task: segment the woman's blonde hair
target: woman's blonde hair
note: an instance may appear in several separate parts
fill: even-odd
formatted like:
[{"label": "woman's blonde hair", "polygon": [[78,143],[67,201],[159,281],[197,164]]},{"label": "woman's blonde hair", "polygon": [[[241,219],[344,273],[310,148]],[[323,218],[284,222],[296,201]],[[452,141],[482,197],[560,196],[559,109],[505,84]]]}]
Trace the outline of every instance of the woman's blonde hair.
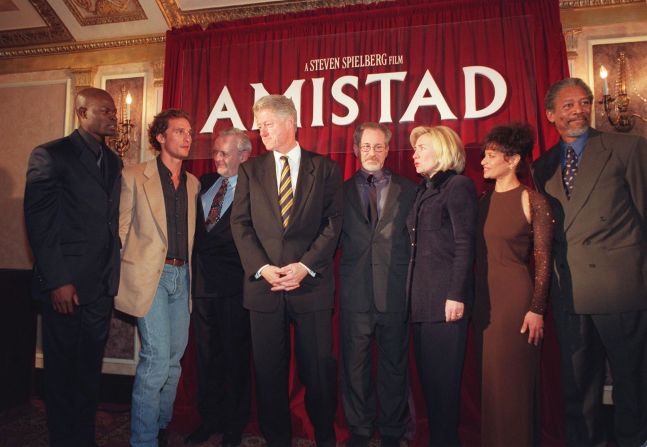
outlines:
[{"label": "woman's blonde hair", "polygon": [[432,144],[432,148],[435,152],[439,163],[439,171],[455,170],[456,172],[460,173],[465,169],[466,157],[464,146],[458,134],[450,128],[445,126],[418,126],[411,131],[410,138],[410,142],[414,150],[417,141],[423,135],[428,134],[431,138]]}]

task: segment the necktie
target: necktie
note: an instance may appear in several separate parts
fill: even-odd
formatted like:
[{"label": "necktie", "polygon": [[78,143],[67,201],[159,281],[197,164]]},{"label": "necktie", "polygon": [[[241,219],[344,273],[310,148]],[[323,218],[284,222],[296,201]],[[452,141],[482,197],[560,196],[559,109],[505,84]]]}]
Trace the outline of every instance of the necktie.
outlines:
[{"label": "necktie", "polygon": [[377,192],[375,182],[375,176],[371,175],[367,176],[368,188],[368,202],[367,215],[368,219],[371,223],[372,227],[375,228],[377,224],[378,219],[377,200]]},{"label": "necktie", "polygon": [[291,174],[287,156],[282,156],[283,166],[281,172],[279,186],[279,204],[283,227],[286,228],[289,223],[290,216],[294,202],[291,181]]},{"label": "necktie", "polygon": [[209,212],[205,222],[205,225],[208,231],[219,221],[223,203],[227,189],[228,185],[228,178],[224,178],[214,198]]},{"label": "necktie", "polygon": [[578,158],[572,146],[568,146],[566,150],[566,154],[565,165],[563,171],[563,180],[564,190],[567,197],[569,200],[573,190],[578,168]]}]

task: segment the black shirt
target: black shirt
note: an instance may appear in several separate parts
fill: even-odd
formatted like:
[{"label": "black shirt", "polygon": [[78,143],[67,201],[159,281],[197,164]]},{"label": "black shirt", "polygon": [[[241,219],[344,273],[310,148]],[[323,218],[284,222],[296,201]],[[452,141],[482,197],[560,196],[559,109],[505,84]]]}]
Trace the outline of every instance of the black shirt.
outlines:
[{"label": "black shirt", "polygon": [[157,160],[157,164],[163,190],[167,225],[168,249],[166,257],[188,261],[188,226],[187,205],[188,201],[187,197],[186,178],[187,180],[186,172],[183,167],[180,174],[180,182],[176,191],[172,179],[172,172],[166,167],[158,155]]}]

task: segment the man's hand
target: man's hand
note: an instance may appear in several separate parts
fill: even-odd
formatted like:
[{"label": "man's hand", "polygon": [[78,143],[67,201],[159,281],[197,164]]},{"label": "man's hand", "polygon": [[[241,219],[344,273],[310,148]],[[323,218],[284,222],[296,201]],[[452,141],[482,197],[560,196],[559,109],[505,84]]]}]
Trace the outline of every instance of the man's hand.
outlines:
[{"label": "man's hand", "polygon": [[279,267],[272,265],[266,265],[262,270],[260,274],[272,287],[272,290],[274,290],[274,287],[278,285],[280,280],[281,276],[278,272],[280,271]]},{"label": "man's hand", "polygon": [[52,305],[55,311],[64,314],[72,314],[74,311],[74,307],[79,305],[79,300],[75,286],[71,284],[66,284],[51,291],[50,296]]},{"label": "man's hand", "polygon": [[308,273],[305,267],[299,263],[292,263],[281,268],[276,272],[281,275],[281,277],[276,285],[275,284],[271,291],[290,291],[300,287],[301,281],[305,278]]},{"label": "man's hand", "polygon": [[445,310],[446,322],[454,322],[459,320],[463,318],[464,312],[464,303],[458,301],[447,299],[446,301]]}]

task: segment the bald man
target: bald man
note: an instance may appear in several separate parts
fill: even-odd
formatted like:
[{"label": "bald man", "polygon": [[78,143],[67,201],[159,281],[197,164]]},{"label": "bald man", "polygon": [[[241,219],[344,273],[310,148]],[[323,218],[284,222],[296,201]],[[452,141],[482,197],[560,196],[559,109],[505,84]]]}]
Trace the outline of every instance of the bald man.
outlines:
[{"label": "bald man", "polygon": [[105,143],[105,137],[116,135],[117,128],[116,109],[112,97],[104,90],[90,88],[80,91],[75,100],[75,110],[80,127],[68,136],[36,147],[29,158],[24,203],[25,219],[29,242],[35,259],[32,292],[34,298],[42,303],[42,326],[47,419],[51,446],[94,446],[95,416],[103,352],[108,333],[114,296],[118,286],[119,263],[118,215],[120,192],[121,162]]}]

